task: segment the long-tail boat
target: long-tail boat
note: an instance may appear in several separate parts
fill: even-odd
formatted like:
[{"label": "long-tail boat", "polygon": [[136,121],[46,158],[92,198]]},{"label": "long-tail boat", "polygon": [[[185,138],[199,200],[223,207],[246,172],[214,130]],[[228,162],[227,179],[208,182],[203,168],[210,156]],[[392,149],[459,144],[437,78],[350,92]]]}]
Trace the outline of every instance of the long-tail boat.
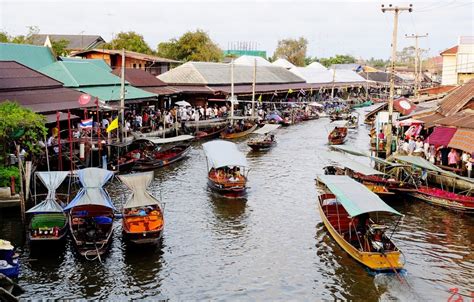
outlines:
[{"label": "long-tail boat", "polygon": [[401,258],[401,252],[395,245],[387,233],[389,227],[381,224],[379,218],[394,215],[401,217],[404,216],[386,204],[375,194],[368,190],[365,186],[346,176],[320,175],[315,182],[319,190],[318,203],[319,212],[325,226],[336,242],[353,258],[361,264],[373,271],[380,272],[397,272],[403,269],[404,264]]},{"label": "long-tail boat", "polygon": [[57,195],[56,191],[69,174],[67,171],[54,171],[50,172],[36,172],[35,174],[40,180],[46,188],[48,192],[44,200],[27,211],[25,212],[32,215],[29,224],[28,238],[30,243],[50,241],[58,241],[66,237],[68,229],[68,220],[63,208],[57,201]]},{"label": "long-tail boat", "polygon": [[148,172],[123,175],[117,176],[132,192],[125,202],[122,212],[122,230],[125,240],[135,244],[158,243],[162,236],[164,225],[164,221],[163,210],[160,205],[160,202],[146,190],[150,185],[153,180],[153,172]]},{"label": "long-tail boat", "polygon": [[255,134],[260,136],[252,139],[248,141],[247,145],[252,148],[252,150],[256,151],[267,150],[274,146],[277,142],[274,137],[274,135],[269,133],[274,131],[280,127],[280,125],[276,124],[265,124],[262,128],[258,129],[251,134]]},{"label": "long-tail boat", "polygon": [[245,169],[248,165],[245,157],[237,148],[236,144],[226,141],[218,140],[203,144],[203,148],[207,158],[208,174],[208,187],[212,190],[226,197],[234,198],[243,196],[246,192],[247,177]]},{"label": "long-tail boat", "polygon": [[256,129],[258,125],[253,123],[247,122],[249,123],[244,123],[243,127],[235,128],[238,126],[232,126],[232,124],[229,124],[229,125],[224,131],[220,133],[220,137],[223,139],[234,139],[244,137],[251,133]]},{"label": "long-tail boat", "polygon": [[225,126],[221,125],[222,126],[217,126],[199,131],[196,132],[194,136],[195,136],[194,140],[198,140],[200,141],[209,139],[218,138],[223,131],[225,130]]},{"label": "long-tail boat", "polygon": [[108,193],[103,187],[113,176],[113,172],[104,169],[96,168],[86,168],[77,171],[78,177],[82,187],[72,201],[63,209],[68,212],[69,224],[71,234],[76,247],[80,255],[90,259],[101,256],[107,251],[112,239],[113,229],[114,212],[115,208]]},{"label": "long-tail boat", "polygon": [[347,121],[335,121],[333,122],[328,125],[333,126],[334,126],[334,129],[330,132],[328,136],[328,140],[330,145],[339,145],[344,143],[346,139],[348,130],[347,125]]}]

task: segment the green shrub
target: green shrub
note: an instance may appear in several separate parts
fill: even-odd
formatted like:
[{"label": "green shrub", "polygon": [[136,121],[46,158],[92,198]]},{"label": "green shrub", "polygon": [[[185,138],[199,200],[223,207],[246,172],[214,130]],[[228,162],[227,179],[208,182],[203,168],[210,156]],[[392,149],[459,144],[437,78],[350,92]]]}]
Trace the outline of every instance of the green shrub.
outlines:
[{"label": "green shrub", "polygon": [[16,192],[19,192],[19,180],[20,176],[19,175],[19,171],[18,167],[14,166],[9,166],[11,167],[0,167],[0,187],[9,187],[11,183],[11,176],[15,176],[15,188]]}]

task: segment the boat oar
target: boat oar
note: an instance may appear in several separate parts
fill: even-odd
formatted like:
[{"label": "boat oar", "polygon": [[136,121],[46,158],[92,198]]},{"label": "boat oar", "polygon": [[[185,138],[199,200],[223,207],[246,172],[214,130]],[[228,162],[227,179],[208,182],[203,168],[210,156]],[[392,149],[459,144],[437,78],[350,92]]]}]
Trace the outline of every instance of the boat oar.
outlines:
[{"label": "boat oar", "polygon": [[399,273],[391,263],[388,258],[386,254],[383,251],[381,252],[382,254],[385,258],[394,272],[401,283],[404,284],[404,283],[408,285],[409,287],[409,284],[403,279]]}]

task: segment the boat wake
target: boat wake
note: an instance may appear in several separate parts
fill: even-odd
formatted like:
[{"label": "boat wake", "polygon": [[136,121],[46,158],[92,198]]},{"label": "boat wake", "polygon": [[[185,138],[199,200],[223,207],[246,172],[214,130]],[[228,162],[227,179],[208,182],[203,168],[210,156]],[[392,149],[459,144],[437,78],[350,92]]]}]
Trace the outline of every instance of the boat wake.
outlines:
[{"label": "boat wake", "polygon": [[408,281],[403,275],[403,284],[395,274],[381,274],[383,273],[375,275],[374,280],[374,284],[377,290],[380,294],[379,300],[384,302],[389,301],[425,301],[415,293],[408,283]]}]

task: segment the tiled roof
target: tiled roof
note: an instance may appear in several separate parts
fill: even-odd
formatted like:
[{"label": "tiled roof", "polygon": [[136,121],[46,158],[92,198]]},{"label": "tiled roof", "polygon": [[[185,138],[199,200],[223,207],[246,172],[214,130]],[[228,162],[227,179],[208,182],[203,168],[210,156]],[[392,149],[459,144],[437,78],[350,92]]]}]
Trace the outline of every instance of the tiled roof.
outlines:
[{"label": "tiled roof", "polygon": [[459,111],[464,107],[471,101],[474,99],[474,79],[461,86],[451,92],[442,100],[439,111],[443,116],[449,116],[453,115]]}]

